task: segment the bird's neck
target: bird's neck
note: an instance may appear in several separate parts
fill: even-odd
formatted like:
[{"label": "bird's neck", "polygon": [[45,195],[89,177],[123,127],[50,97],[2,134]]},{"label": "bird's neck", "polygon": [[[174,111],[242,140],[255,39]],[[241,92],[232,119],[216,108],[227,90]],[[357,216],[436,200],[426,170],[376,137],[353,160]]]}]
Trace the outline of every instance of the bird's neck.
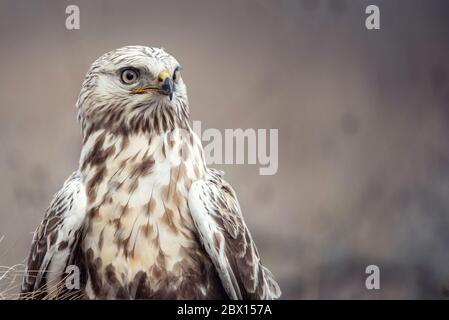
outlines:
[{"label": "bird's neck", "polygon": [[190,119],[188,102],[180,102],[171,107],[160,105],[149,106],[144,105],[135,107],[129,113],[121,112],[111,107],[104,112],[90,113],[86,111],[79,112],[79,120],[81,124],[84,145],[90,138],[93,133],[103,130],[117,136],[138,135],[159,135],[168,133],[176,129],[180,129],[190,131]]}]

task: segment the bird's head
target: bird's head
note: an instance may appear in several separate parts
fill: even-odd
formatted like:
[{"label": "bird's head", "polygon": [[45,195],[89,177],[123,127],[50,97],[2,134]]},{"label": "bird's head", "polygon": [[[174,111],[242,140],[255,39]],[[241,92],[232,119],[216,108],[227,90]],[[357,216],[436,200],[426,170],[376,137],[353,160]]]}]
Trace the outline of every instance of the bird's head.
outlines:
[{"label": "bird's head", "polygon": [[114,50],[103,55],[94,62],[87,73],[77,102],[80,123],[84,134],[99,128],[126,133],[130,131],[149,130],[160,131],[182,126],[188,123],[189,112],[186,88],[181,77],[181,67],[176,59],[162,49],[142,46],[128,46]]}]

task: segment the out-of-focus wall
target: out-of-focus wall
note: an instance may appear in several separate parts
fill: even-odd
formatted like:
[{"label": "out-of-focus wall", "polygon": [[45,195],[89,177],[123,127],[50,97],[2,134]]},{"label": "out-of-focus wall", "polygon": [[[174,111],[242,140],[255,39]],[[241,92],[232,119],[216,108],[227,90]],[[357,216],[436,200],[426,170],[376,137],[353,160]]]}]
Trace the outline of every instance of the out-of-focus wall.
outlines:
[{"label": "out-of-focus wall", "polygon": [[[0,265],[11,265],[23,262],[28,252],[31,236],[52,196],[77,166],[81,143],[74,105],[85,73],[90,65],[99,55],[123,45],[138,44],[163,47],[181,62],[189,93],[193,120],[201,120],[203,128],[279,128],[279,170],[274,176],[260,176],[257,165],[223,165],[227,179],[236,189],[247,222],[257,243],[263,260],[279,281],[286,298],[438,298],[449,280],[449,4],[445,1],[254,0],[242,1],[10,1],[0,0],[0,239]],[[65,7],[73,2],[81,8],[81,30],[69,31],[65,28]],[[368,291],[365,287],[365,266],[375,264],[381,268],[381,291]],[[381,11],[381,30],[365,30],[365,7],[374,2]]]}]

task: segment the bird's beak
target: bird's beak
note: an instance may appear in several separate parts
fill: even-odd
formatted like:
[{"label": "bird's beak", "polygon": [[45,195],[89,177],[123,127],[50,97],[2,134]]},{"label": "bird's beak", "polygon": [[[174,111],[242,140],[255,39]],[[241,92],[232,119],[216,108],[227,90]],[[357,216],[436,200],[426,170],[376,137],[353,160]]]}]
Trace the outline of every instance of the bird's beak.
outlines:
[{"label": "bird's beak", "polygon": [[130,92],[138,94],[147,93],[153,91],[155,91],[161,94],[169,96],[170,100],[172,100],[174,88],[172,79],[168,70],[163,70],[165,71],[160,72],[158,76],[158,83],[155,85],[151,85],[141,88],[134,89]]},{"label": "bird's beak", "polygon": [[172,100],[173,94],[173,82],[169,73],[166,69],[159,74],[158,78],[159,88],[159,92],[163,94],[167,95],[171,98],[169,99]]}]

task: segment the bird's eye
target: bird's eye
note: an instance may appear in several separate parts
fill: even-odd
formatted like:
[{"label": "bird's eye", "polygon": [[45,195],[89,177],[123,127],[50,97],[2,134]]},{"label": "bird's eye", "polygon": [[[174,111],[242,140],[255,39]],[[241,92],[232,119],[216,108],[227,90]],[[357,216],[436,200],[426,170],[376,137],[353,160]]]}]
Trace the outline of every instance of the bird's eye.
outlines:
[{"label": "bird's eye", "polygon": [[137,81],[138,77],[138,73],[136,70],[132,69],[126,69],[122,71],[121,75],[121,79],[123,83],[127,84],[131,84]]},{"label": "bird's eye", "polygon": [[178,67],[176,67],[175,72],[174,70],[173,76],[172,78],[175,83],[180,79],[181,75],[181,69],[178,65]]}]

